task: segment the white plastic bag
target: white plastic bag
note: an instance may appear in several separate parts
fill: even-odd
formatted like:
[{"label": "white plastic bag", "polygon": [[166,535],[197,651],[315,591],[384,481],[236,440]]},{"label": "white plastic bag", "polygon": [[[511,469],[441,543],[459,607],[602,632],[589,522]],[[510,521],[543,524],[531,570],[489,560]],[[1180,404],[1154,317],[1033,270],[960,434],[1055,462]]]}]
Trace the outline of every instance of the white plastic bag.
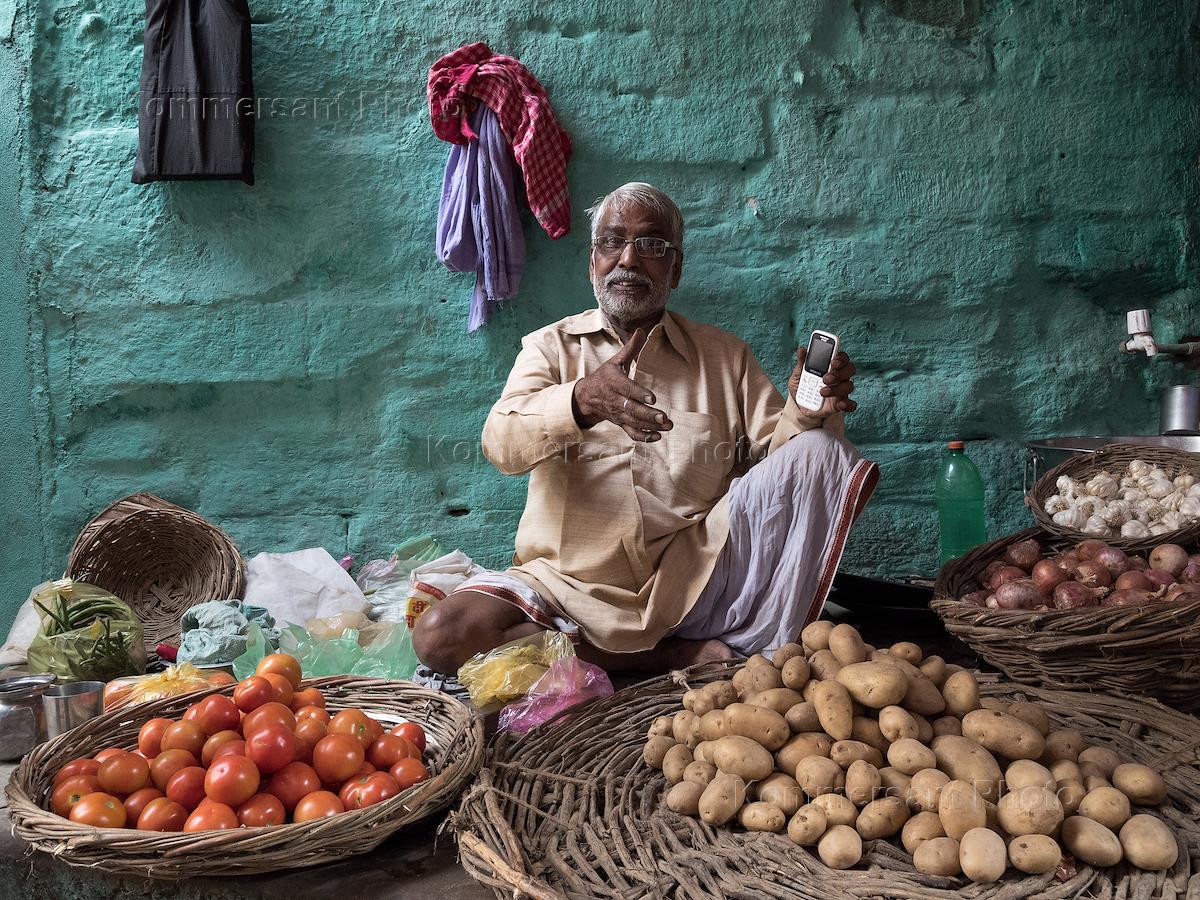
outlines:
[{"label": "white plastic bag", "polygon": [[410,588],[403,608],[389,605],[385,608],[375,607],[380,621],[406,621],[410,629],[414,627],[417,618],[427,609],[442,599],[469,578],[488,570],[477,564],[461,550],[457,549],[450,553],[413,569],[409,577]]},{"label": "white plastic bag", "polygon": [[366,612],[367,606],[362,590],[334,558],[323,548],[313,548],[289,553],[260,553],[247,562],[245,602],[266,608],[277,622],[302,623],[315,618],[326,618],[344,611]]}]

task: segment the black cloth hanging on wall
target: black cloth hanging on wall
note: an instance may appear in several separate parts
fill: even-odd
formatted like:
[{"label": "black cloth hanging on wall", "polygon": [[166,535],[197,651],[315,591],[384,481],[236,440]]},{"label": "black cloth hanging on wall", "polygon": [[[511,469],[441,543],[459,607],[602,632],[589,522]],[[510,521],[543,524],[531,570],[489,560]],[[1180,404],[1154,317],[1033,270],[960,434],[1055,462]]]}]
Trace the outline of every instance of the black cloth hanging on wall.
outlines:
[{"label": "black cloth hanging on wall", "polygon": [[238,179],[253,185],[254,127],[255,107],[251,67],[251,25],[247,0],[147,0],[143,63],[139,96],[139,144],[132,181],[139,184],[163,180]]}]

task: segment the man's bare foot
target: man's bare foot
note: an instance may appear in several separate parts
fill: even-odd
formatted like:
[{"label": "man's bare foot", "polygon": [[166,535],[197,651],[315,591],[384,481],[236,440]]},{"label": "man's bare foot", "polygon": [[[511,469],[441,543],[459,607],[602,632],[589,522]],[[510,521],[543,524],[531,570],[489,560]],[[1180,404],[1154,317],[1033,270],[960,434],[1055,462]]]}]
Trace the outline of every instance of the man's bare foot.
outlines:
[{"label": "man's bare foot", "polygon": [[674,656],[677,661],[672,665],[676,668],[682,668],[694,665],[736,658],[738,655],[727,645],[718,639],[698,640],[670,639],[664,642],[664,650]]}]

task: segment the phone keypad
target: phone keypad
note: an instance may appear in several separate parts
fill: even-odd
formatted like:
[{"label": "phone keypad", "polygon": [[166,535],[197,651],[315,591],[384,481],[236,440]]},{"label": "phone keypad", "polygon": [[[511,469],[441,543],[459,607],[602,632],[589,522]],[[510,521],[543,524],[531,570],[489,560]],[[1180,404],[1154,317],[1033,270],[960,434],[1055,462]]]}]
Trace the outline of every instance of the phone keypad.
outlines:
[{"label": "phone keypad", "polygon": [[796,393],[796,401],[799,406],[817,412],[822,406],[825,398],[821,396],[820,391],[822,384],[821,379],[814,377],[802,377]]}]

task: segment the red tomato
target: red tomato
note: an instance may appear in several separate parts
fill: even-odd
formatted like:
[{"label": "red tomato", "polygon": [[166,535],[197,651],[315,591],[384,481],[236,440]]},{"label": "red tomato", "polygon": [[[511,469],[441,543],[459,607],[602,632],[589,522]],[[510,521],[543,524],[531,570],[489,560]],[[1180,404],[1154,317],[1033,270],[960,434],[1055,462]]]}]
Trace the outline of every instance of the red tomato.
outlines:
[{"label": "red tomato", "polygon": [[160,744],[161,752],[173,749],[181,749],[187,751],[198,759],[208,736],[197,722],[183,720],[173,723],[164,729]]},{"label": "red tomato", "polygon": [[364,752],[361,744],[355,737],[345,734],[332,734],[321,739],[315,746],[313,752],[313,766],[322,781],[328,783],[341,783],[353,777],[364,762]]},{"label": "red tomato", "polygon": [[130,794],[124,801],[127,818],[127,822],[136,824],[142,813],[151,800],[164,797],[163,793],[154,787],[145,787]]},{"label": "red tomato", "polygon": [[69,816],[71,821],[103,828],[122,828],[126,822],[126,812],[121,800],[107,793],[97,792],[83,797],[71,808]]},{"label": "red tomato", "polygon": [[281,725],[290,731],[296,727],[296,719],[289,707],[275,701],[270,701],[246,715],[242,722],[242,733],[247,739],[256,730],[262,726],[269,723]]},{"label": "red tomato", "polygon": [[351,777],[352,779],[361,777],[367,775],[372,774],[377,771],[376,767],[368,761],[364,760],[362,764]]},{"label": "red tomato", "polygon": [[299,823],[340,814],[345,811],[345,807],[337,795],[329,791],[319,790],[306,795],[297,805],[293,814],[293,822]]},{"label": "red tomato", "polygon": [[250,712],[262,705],[274,700],[274,688],[270,682],[259,676],[250,676],[238,684],[233,693],[233,701],[242,712]]},{"label": "red tomato", "polygon": [[294,688],[291,682],[285,676],[271,671],[260,676],[271,682],[275,692],[274,700],[290,708],[294,698]]},{"label": "red tomato", "polygon": [[195,809],[188,817],[182,829],[186,832],[192,832],[225,829],[234,829],[239,827],[238,817],[232,808],[225,804],[210,801],[206,801]]},{"label": "red tomato", "polygon": [[390,798],[400,792],[399,784],[389,773],[377,772],[372,774],[356,778],[346,782],[340,791],[339,796],[347,810],[364,808]]},{"label": "red tomato", "polygon": [[138,741],[138,750],[149,759],[156,757],[161,751],[161,739],[165,728],[172,724],[171,720],[164,718],[153,718],[144,723],[139,732]]},{"label": "red tomato", "polygon": [[136,822],[136,829],[141,830],[171,832],[181,832],[188,817],[188,811],[179,804],[163,796],[150,801],[142,811]]},{"label": "red tomato", "polygon": [[149,781],[150,771],[149,763],[141,756],[131,753],[125,753],[119,756],[112,756],[102,762],[96,776],[103,791],[113,794],[129,795],[145,787]]},{"label": "red tomato", "polygon": [[91,758],[78,758],[67,763],[55,774],[54,781],[55,786],[70,777],[83,774],[94,775],[98,772],[100,763]]},{"label": "red tomato", "polygon": [[292,708],[297,711],[310,706],[324,709],[325,705],[324,697],[320,690],[312,687],[296,690],[293,697]]},{"label": "red tomato", "polygon": [[211,695],[201,700],[197,705],[198,710],[196,721],[207,736],[211,736],[219,732],[237,729],[241,722],[241,712],[230,698],[222,695]]},{"label": "red tomato", "polygon": [[246,757],[230,755],[219,759],[208,769],[204,781],[204,791],[207,797],[217,802],[236,807],[250,799],[258,790],[260,782],[260,774],[254,763]]},{"label": "red tomato", "polygon": [[310,757],[317,743],[327,735],[327,725],[318,719],[310,718],[298,722],[294,732],[298,742],[305,747],[306,754]]},{"label": "red tomato", "polygon": [[54,786],[51,797],[51,808],[54,813],[65,818],[69,816],[72,807],[84,797],[90,794],[100,792],[99,782],[94,774],[78,774],[69,776]]},{"label": "red tomato", "polygon": [[370,737],[370,730],[368,717],[359,710],[353,709],[346,709],[337,713],[331,718],[328,729],[328,734],[348,734],[359,740],[365,751],[373,741]]},{"label": "red tomato", "polygon": [[235,730],[222,730],[208,737],[202,749],[200,757],[201,764],[206,767],[210,765],[216,753],[223,745],[234,742],[241,742],[241,736]]},{"label": "red tomato", "polygon": [[280,800],[286,811],[291,812],[302,798],[308,794],[321,789],[321,782],[315,770],[309,765],[298,762],[291,762],[273,775],[266,784],[265,792],[274,795]]},{"label": "red tomato", "polygon": [[237,813],[240,824],[249,827],[260,827],[282,825],[286,820],[286,812],[279,798],[271,794],[257,793],[237,809]]},{"label": "red tomato", "polygon": [[112,747],[103,750],[92,757],[99,763],[103,763],[107,759],[115,756],[119,756],[128,752],[127,750],[120,748]]},{"label": "red tomato", "polygon": [[190,752],[183,750],[167,750],[159,754],[151,764],[151,779],[155,787],[165,792],[168,781],[173,775],[184,768],[198,766],[198,759]]},{"label": "red tomato", "polygon": [[425,765],[419,759],[409,758],[399,759],[390,769],[389,773],[397,782],[401,790],[405,790],[415,784],[427,780],[429,773]]},{"label": "red tomato", "polygon": [[249,735],[246,741],[246,754],[263,774],[278,772],[295,759],[298,742],[294,734],[289,730],[280,725],[272,723],[263,725]]},{"label": "red tomato", "polygon": [[191,704],[180,719],[187,721],[194,722],[197,720],[199,713],[199,704]]},{"label": "red tomato", "polygon": [[370,716],[366,716],[369,740],[369,744],[374,742],[385,733],[385,729],[383,725]]},{"label": "red tomato", "polygon": [[289,682],[293,689],[298,689],[301,682],[301,665],[295,657],[284,653],[276,653],[264,657],[256,667],[256,675],[276,674],[285,678]]},{"label": "red tomato", "polygon": [[384,734],[371,745],[367,752],[367,759],[379,769],[388,769],[398,761],[405,758],[420,758],[420,753],[414,745],[405,738],[391,734]]},{"label": "red tomato", "polygon": [[423,729],[419,724],[412,722],[402,722],[391,729],[389,733],[405,738],[416,747],[420,754],[424,754],[427,747],[427,740],[426,735]]},{"label": "red tomato", "polygon": [[205,782],[206,772],[203,768],[196,766],[190,766],[180,770],[173,775],[167,783],[165,790],[167,798],[178,803],[190,811],[195,809],[205,797]]},{"label": "red tomato", "polygon": [[239,739],[229,741],[220,745],[213,755],[211,760],[215,760],[230,755],[235,755],[246,756],[246,741]]},{"label": "red tomato", "polygon": [[297,724],[309,718],[317,719],[327,726],[330,721],[330,714],[322,707],[311,705],[301,707],[296,710]]},{"label": "red tomato", "polygon": [[236,679],[230,674],[222,670],[215,670],[205,678],[210,685],[215,687],[236,684]]}]

